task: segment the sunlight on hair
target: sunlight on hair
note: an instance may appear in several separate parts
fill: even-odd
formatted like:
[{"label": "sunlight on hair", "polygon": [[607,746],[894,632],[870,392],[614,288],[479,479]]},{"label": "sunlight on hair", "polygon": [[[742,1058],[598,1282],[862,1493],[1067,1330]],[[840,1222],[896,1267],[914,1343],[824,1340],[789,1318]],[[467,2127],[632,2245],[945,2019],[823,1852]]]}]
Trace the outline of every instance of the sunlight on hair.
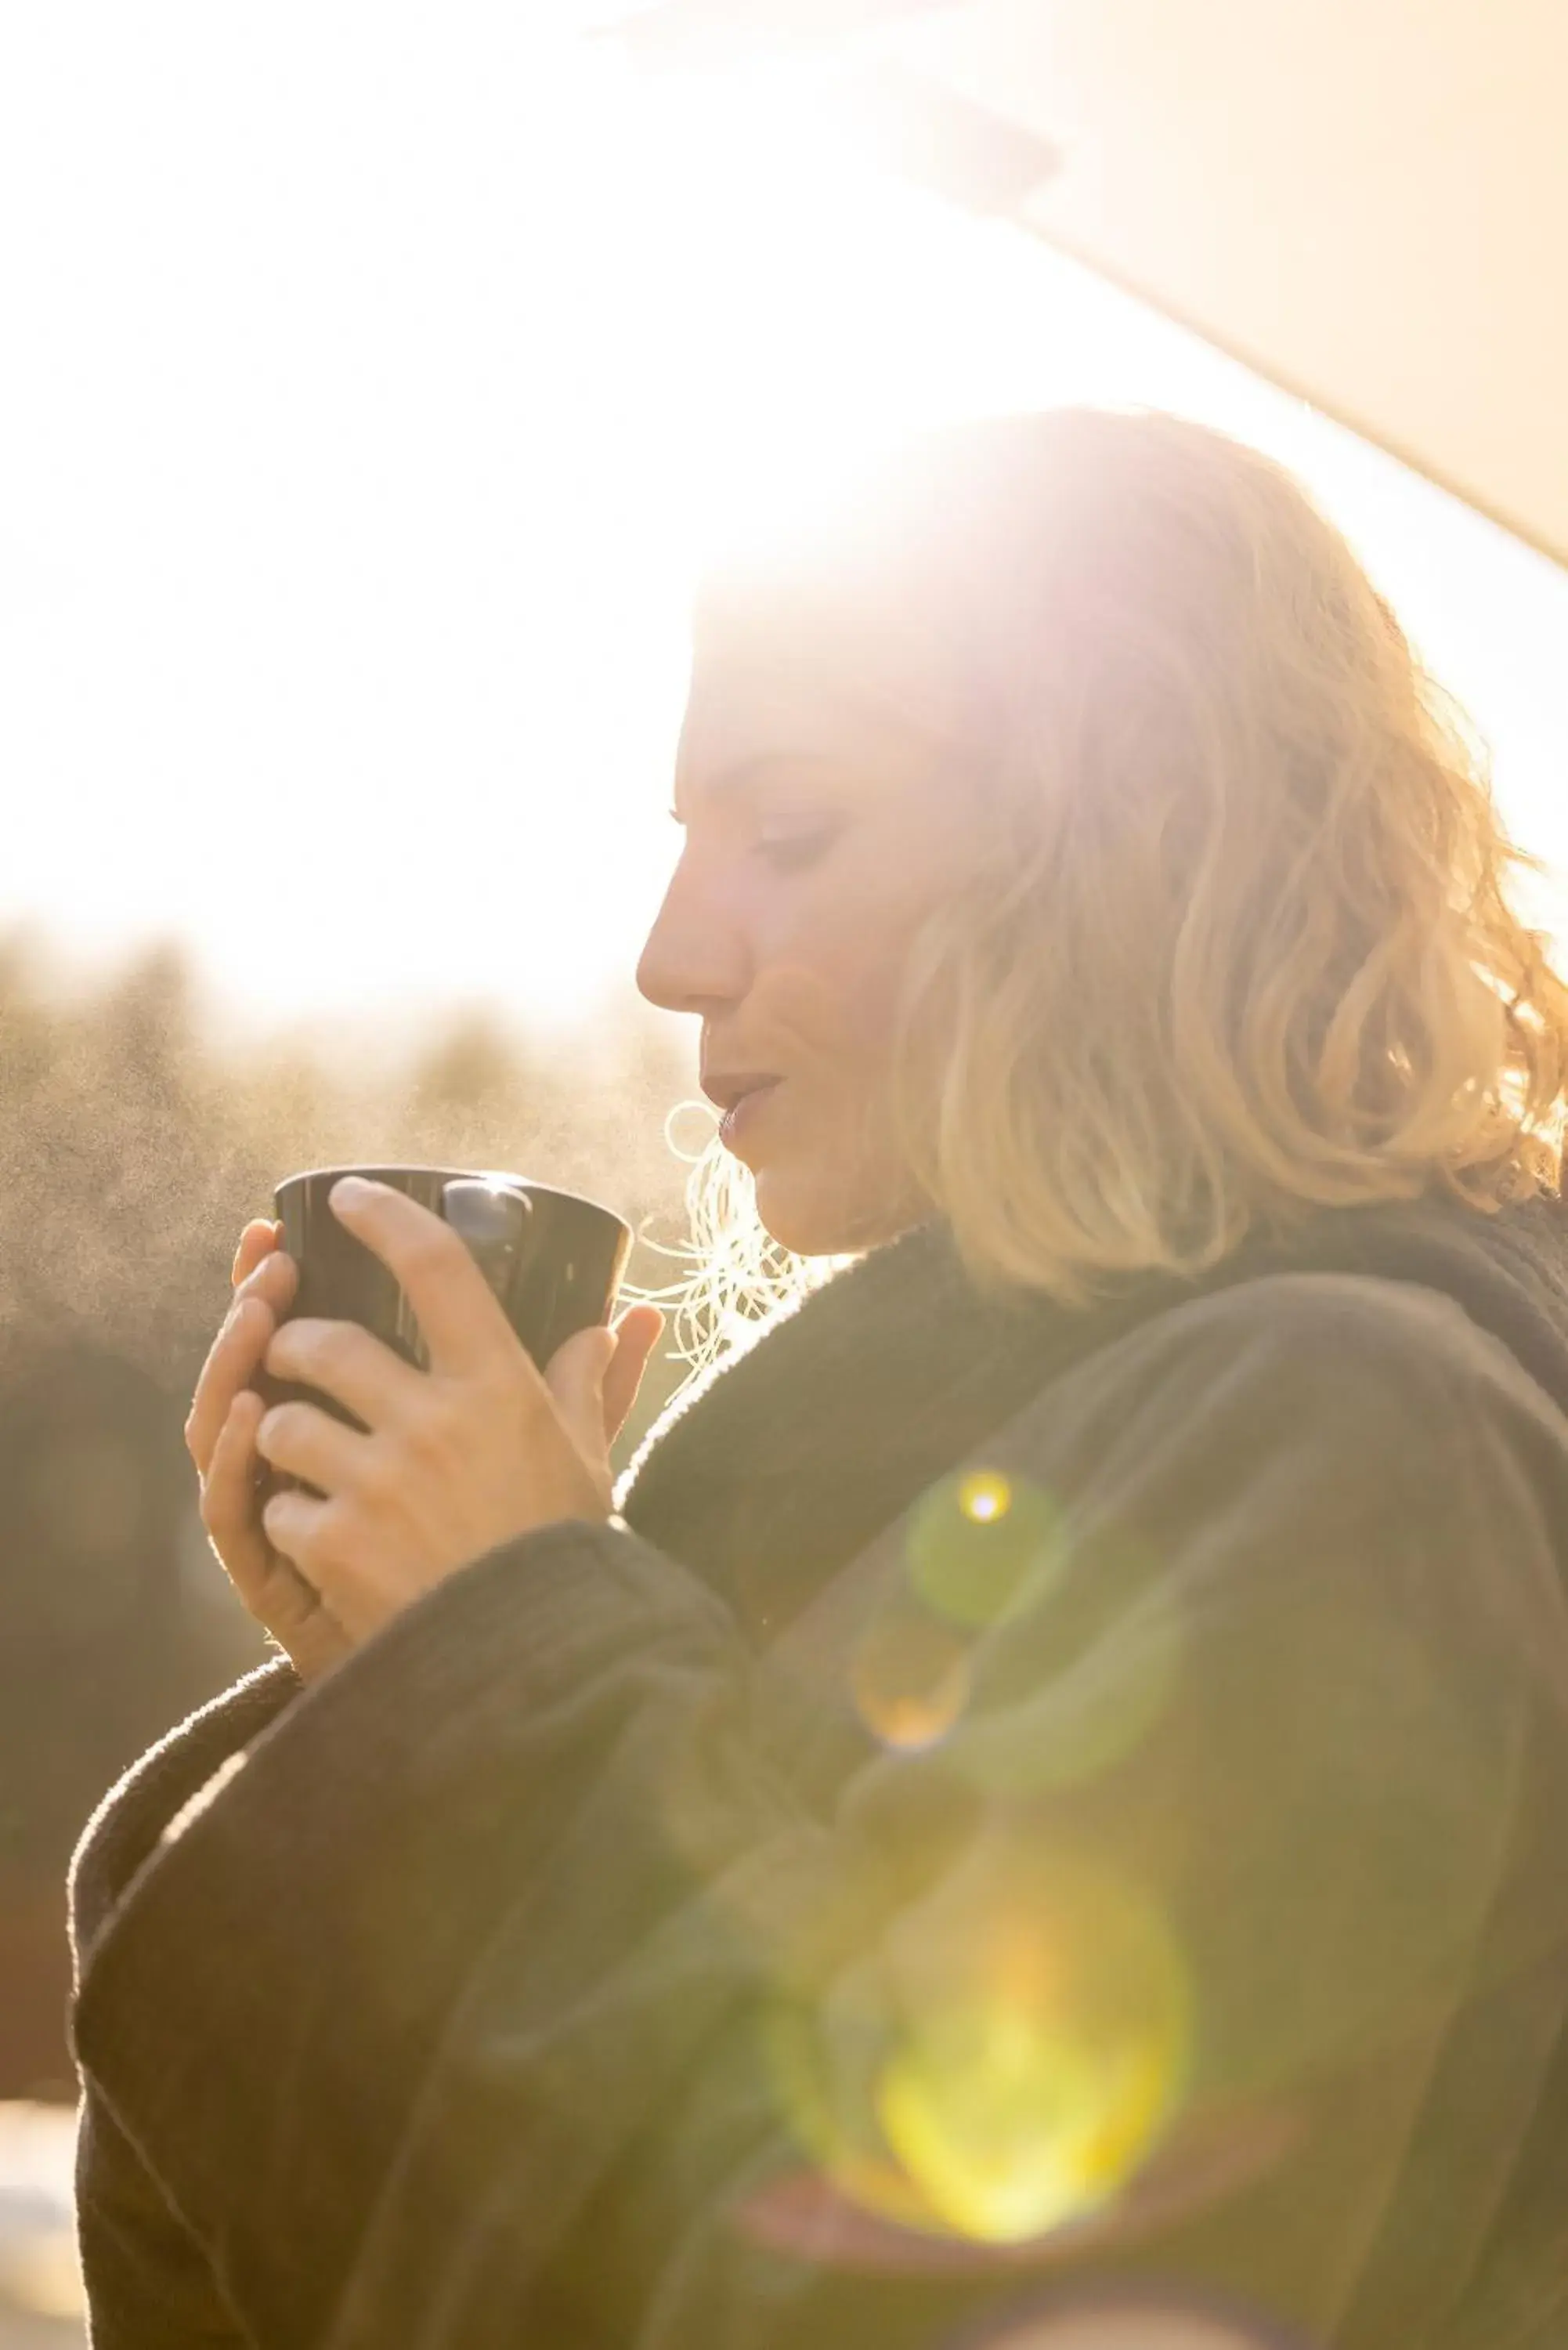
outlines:
[{"label": "sunlight on hair", "polygon": [[[1134,1274],[1202,1275],[1254,1232],[1286,1238],[1321,1210],[1445,1197],[1482,1214],[1559,1188],[1568,1096],[1568,995],[1548,938],[1522,911],[1523,884],[1541,866],[1509,833],[1493,796],[1486,746],[1455,699],[1430,673],[1345,536],[1296,477],[1269,455],[1176,413],[1100,406],[1020,411],[915,435],[849,502],[897,549],[895,605],[914,615],[907,639],[951,657],[948,702],[972,723],[973,858],[913,931],[888,1051],[888,1114],[912,1196],[933,1202],[977,1283],[1081,1310]],[[704,1317],[691,1359],[705,1367],[854,1260],[795,1260],[760,1227],[752,1180],[718,1148],[692,1178],[692,1300]]]},{"label": "sunlight on hair", "polygon": [[[772,1239],[757,1216],[753,1172],[728,1152],[717,1137],[717,1114],[706,1100],[692,1099],[678,1105],[667,1117],[665,1129],[671,1153],[690,1165],[686,1199],[690,1239],[672,1248],[639,1234],[648,1252],[685,1268],[668,1284],[651,1286],[624,1282],[618,1299],[620,1309],[636,1303],[654,1303],[670,1314],[665,1351],[689,1367],[667,1410],[690,1399],[720,1367],[751,1349],[774,1324],[861,1257],[863,1251],[815,1258],[798,1257]],[[675,1120],[688,1108],[700,1114],[711,1128],[708,1142],[695,1154],[681,1152],[670,1133]]]}]

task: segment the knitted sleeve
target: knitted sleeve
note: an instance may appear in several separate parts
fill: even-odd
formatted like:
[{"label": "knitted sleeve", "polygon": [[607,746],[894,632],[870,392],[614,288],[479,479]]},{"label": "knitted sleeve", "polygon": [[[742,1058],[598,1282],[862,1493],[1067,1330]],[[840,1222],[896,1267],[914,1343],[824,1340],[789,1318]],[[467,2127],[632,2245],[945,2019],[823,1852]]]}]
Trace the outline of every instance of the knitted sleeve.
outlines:
[{"label": "knitted sleeve", "polygon": [[[861,1611],[828,1645],[753,1659],[709,1589],[624,1527],[556,1524],[475,1563],[415,1605],[263,1730],[229,1781],[140,1868],[87,1953],[74,2020],[79,2060],[257,2345],[493,2350],[893,2350],[1018,2338],[1013,2313],[1065,2281],[1214,2295],[1336,2345],[1433,2340],[1501,2274],[1512,2317],[1555,2289],[1522,2233],[1496,2264],[1495,2218],[1524,2160],[1545,2066],[1568,2012],[1568,1623],[1557,1554],[1568,1519],[1568,1432],[1538,1388],[1448,1305],[1333,1279],[1272,1284],[1269,1315],[1238,1294],[1168,1314],[1055,1386],[886,1532],[849,1575]],[[831,1786],[804,1766],[808,1752],[843,1757]]]},{"label": "knitted sleeve", "polygon": [[[237,2350],[245,2338],[215,2284],[204,2250],[178,2216],[88,2074],[82,2074],[75,2168],[78,2248],[93,2316],[92,2350],[131,2350],[154,2342],[208,2345],[215,2350]],[[72,1861],[68,1888],[73,1968],[78,1982],[103,1927],[129,1886],[179,1816],[239,1758],[246,1743],[298,1693],[301,1684],[287,1659],[279,1658],[248,1674],[161,1739],[109,1791],[87,1825]]]}]

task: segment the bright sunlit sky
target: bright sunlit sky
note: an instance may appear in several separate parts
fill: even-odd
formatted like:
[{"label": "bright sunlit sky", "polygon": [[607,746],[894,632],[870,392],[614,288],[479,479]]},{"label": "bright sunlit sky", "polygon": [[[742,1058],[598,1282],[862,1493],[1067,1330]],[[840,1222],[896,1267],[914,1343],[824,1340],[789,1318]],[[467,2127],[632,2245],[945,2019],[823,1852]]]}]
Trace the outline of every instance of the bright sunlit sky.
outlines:
[{"label": "bright sunlit sky", "polygon": [[801,151],[798,89],[778,77],[641,78],[616,43],[581,38],[594,7],[477,0],[457,8],[77,0],[6,11],[0,47],[0,764],[6,811],[0,922],[29,921],[87,968],[160,933],[184,940],[229,1014],[250,1024],[322,1009],[361,1016],[488,994],[522,1020],[566,1019],[629,977],[678,848],[664,809],[687,672],[684,602],[703,544],[738,512],[791,504],[879,438],[946,417],[1079,399],[1163,405],[1199,416],[1280,454],[1312,484],[1494,747],[1499,797],[1525,844],[1568,866],[1558,684],[1568,650],[1568,576],[1387,460],[1010,227],[972,220],[847,158]]}]

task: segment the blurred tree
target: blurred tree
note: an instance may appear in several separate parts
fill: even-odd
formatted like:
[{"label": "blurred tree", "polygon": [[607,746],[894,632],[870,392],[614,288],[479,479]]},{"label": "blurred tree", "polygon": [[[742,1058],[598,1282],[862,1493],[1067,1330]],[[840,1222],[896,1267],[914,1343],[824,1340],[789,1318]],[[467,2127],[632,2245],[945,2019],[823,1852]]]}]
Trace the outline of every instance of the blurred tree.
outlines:
[{"label": "blurred tree", "polygon": [[140,1368],[78,1337],[53,1344],[41,1330],[32,1351],[14,1345],[0,1388],[0,1549],[9,1566],[0,1588],[0,1788],[5,1792],[0,1839],[0,1966],[6,1977],[0,2010],[0,2086],[41,2095],[67,2083],[59,2030],[67,1984],[61,1867],[95,1794],[199,1692],[182,1612],[176,1557],[189,1482],[178,1421],[162,1389]]},{"label": "blurred tree", "polygon": [[521,1041],[506,1034],[496,1016],[483,1006],[459,1012],[416,1063],[410,1090],[410,1109],[417,1124],[439,1127],[453,1119],[484,1121],[526,1078]]}]

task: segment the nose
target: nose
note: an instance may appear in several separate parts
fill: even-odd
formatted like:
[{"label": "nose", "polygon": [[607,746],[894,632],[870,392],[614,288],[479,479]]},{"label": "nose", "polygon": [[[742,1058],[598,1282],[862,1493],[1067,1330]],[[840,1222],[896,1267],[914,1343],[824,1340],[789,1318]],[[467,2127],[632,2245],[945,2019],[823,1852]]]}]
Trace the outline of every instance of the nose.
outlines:
[{"label": "nose", "polygon": [[727,910],[711,888],[703,888],[689,860],[684,857],[670,882],[638,962],[635,984],[645,1000],[665,1010],[705,1015],[742,1000],[751,983],[751,956],[732,909]]}]

